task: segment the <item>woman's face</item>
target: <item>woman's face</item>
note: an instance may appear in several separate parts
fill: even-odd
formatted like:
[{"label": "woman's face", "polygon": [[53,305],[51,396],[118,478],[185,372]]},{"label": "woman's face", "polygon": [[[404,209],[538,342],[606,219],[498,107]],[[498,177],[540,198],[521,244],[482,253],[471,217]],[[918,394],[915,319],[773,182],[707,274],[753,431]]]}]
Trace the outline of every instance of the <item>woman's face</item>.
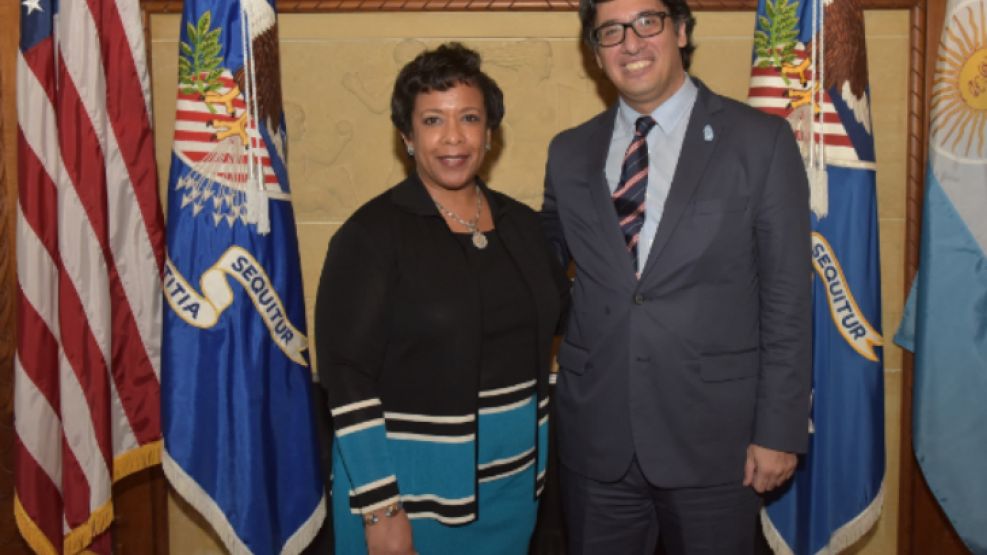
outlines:
[{"label": "woman's face", "polygon": [[459,84],[445,91],[432,91],[416,96],[412,119],[412,133],[403,137],[407,146],[413,147],[417,173],[427,187],[455,190],[473,185],[476,174],[483,160],[490,137],[482,92],[472,85]]}]

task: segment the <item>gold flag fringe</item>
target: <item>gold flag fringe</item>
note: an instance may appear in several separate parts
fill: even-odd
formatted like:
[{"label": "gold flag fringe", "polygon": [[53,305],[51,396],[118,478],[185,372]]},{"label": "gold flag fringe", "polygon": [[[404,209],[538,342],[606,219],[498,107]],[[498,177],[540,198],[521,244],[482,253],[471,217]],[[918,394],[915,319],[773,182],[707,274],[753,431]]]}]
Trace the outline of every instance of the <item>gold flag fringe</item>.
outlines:
[{"label": "gold flag fringe", "polygon": [[[114,518],[112,499],[92,513],[87,521],[67,533],[63,538],[62,553],[71,555],[92,553],[87,549],[94,539],[109,528]],[[113,483],[142,470],[160,464],[163,441],[159,439],[120,454],[113,461]],[[27,512],[16,493],[14,499],[14,516],[19,532],[31,549],[39,555],[58,555],[59,551],[50,541]]]},{"label": "gold flag fringe", "polygon": [[112,500],[111,499],[98,509],[92,512],[88,520],[81,525],[70,531],[65,537],[63,543],[63,552],[67,555],[75,555],[81,553],[92,543],[93,539],[108,529],[112,523],[114,516]]},{"label": "gold flag fringe", "polygon": [[58,552],[45,535],[27,513],[20,501],[18,496],[15,492],[14,501],[14,516],[17,527],[21,535],[32,550],[39,555],[57,555]]},{"label": "gold flag fringe", "polygon": [[115,483],[130,475],[161,463],[162,441],[159,439],[130,450],[121,454],[114,458],[113,465],[113,482]]}]

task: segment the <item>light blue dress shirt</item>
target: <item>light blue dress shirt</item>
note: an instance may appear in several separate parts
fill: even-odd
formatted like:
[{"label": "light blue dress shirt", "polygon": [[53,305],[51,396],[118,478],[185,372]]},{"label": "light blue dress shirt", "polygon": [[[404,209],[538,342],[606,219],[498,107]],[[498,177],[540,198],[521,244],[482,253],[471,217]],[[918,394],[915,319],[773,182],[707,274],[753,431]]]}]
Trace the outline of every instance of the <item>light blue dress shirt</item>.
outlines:
[{"label": "light blue dress shirt", "polygon": [[[662,214],[680,154],[688,121],[698,93],[696,86],[687,75],[684,83],[671,97],[650,113],[656,124],[647,136],[649,163],[645,205],[645,220],[640,232],[638,247],[638,273],[644,269]],[[611,195],[616,190],[620,177],[622,161],[634,134],[636,120],[643,115],[636,112],[621,97],[605,166],[605,174]]]}]

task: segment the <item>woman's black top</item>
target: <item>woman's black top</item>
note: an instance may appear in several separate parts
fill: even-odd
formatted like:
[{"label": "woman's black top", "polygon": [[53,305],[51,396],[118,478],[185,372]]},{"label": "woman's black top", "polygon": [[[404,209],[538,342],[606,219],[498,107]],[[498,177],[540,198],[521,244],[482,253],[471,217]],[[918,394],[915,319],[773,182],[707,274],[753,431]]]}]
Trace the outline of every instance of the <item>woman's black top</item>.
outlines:
[{"label": "woman's black top", "polygon": [[[418,177],[414,175],[359,208],[338,230],[331,241],[318,290],[315,315],[316,354],[320,378],[328,394],[336,440],[351,481],[350,506],[357,513],[396,498],[402,489],[422,499],[420,507],[404,502],[409,515],[417,511],[459,522],[475,517],[476,463],[473,448],[446,458],[442,467],[422,469],[421,481],[447,491],[431,491],[433,486],[398,484],[389,442],[396,438],[432,443],[437,450],[475,440],[480,393],[489,356],[506,356],[505,361],[530,357],[531,363],[510,366],[534,379],[541,422],[546,415],[552,339],[568,294],[568,282],[541,231],[537,214],[526,206],[479,183],[491,211],[498,245],[504,262],[491,262],[499,280],[514,280],[498,303],[527,304],[526,322],[486,322],[495,327],[523,326],[501,338],[512,346],[493,355],[484,338],[484,289],[499,286],[483,272],[478,274],[474,264],[486,264],[450,231]],[[541,490],[541,483],[534,483],[533,494]],[[440,501],[458,497],[454,503]],[[541,467],[545,457],[536,457]]]}]

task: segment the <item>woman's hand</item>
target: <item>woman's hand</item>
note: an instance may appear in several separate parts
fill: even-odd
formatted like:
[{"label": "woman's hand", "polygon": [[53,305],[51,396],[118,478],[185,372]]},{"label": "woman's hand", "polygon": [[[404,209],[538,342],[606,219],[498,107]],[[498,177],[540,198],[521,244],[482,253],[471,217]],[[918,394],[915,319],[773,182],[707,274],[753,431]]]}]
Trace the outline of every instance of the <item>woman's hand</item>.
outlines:
[{"label": "woman's hand", "polygon": [[402,510],[389,517],[384,515],[384,510],[378,510],[379,521],[374,524],[365,524],[365,536],[368,549],[368,555],[417,555],[414,549],[413,544],[411,525],[406,513]]}]

